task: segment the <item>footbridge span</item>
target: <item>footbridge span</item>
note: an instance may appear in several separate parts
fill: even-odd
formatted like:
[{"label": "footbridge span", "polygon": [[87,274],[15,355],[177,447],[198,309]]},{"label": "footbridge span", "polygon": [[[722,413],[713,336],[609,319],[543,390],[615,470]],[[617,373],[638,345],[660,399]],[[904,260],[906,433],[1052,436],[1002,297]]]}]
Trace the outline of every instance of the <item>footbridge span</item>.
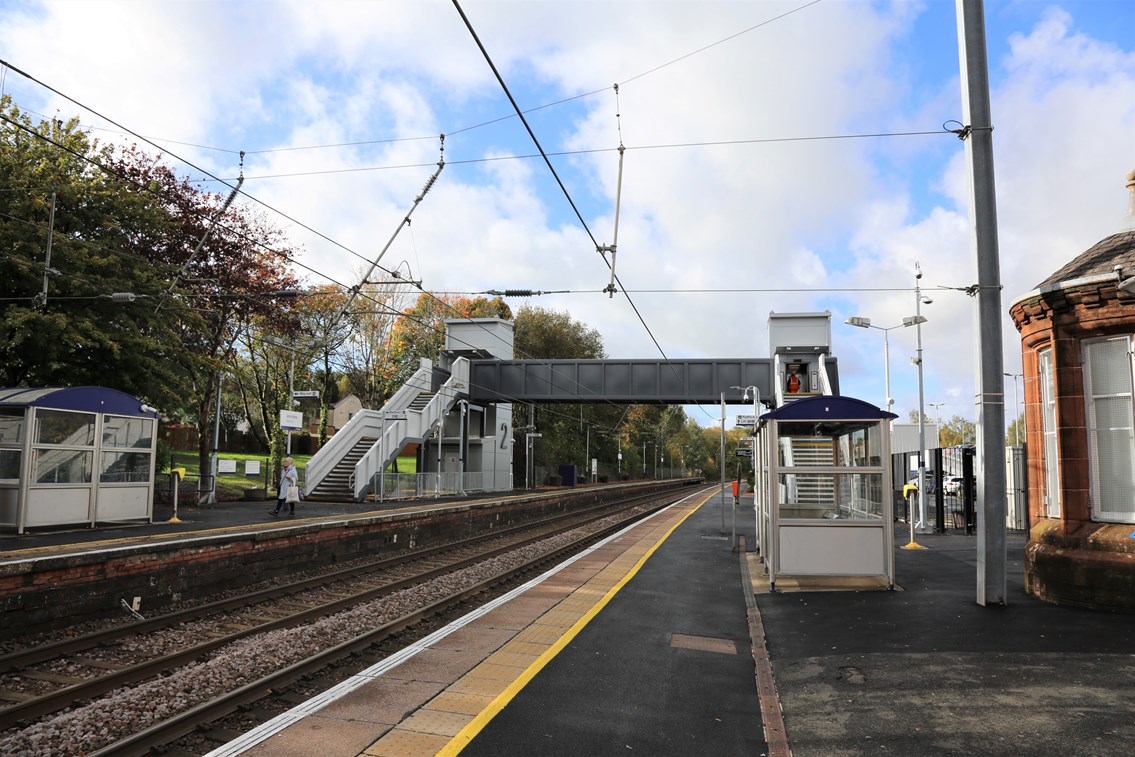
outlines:
[{"label": "footbridge span", "polygon": [[[837,364],[830,354],[830,313],[769,313],[769,358],[638,360],[514,360],[512,323],[498,318],[447,320],[446,343],[437,363],[423,359],[417,373],[378,410],[361,410],[320,449],[306,467],[305,495],[317,499],[361,500],[367,497],[421,496],[425,491],[463,494],[469,491],[502,491],[512,489],[513,403],[746,404],[736,387],[757,387],[761,404],[773,409],[800,397],[839,394]],[[415,474],[398,473],[395,460],[410,450],[418,460]]]}]

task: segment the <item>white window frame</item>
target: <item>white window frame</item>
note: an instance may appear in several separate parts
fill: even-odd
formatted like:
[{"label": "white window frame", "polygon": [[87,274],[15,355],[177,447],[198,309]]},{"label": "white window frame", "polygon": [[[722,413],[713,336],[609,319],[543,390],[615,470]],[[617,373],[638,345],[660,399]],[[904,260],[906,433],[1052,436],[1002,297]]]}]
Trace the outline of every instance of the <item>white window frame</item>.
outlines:
[{"label": "white window frame", "polygon": [[1038,370],[1040,381],[1043,440],[1042,450],[1044,475],[1044,502],[1046,516],[1050,518],[1061,518],[1061,500],[1060,473],[1056,416],[1057,411],[1054,350],[1051,346],[1038,352]]},{"label": "white window frame", "polygon": [[[1128,467],[1132,474],[1133,480],[1127,483],[1126,492],[1135,491],[1135,379],[1132,368],[1132,339],[1127,335],[1085,340],[1081,343],[1081,359],[1083,368],[1084,394],[1086,409],[1087,454],[1090,467],[1090,488],[1092,520],[1098,522],[1135,523],[1135,505],[1128,496],[1128,510],[1105,510],[1101,485],[1103,474],[1100,468],[1101,462],[1098,450],[1097,434],[1103,432],[1114,434],[1118,432],[1125,434],[1127,441]],[[1089,349],[1092,345],[1110,342],[1122,342],[1126,356],[1125,391],[1098,396],[1092,386]],[[1096,402],[1101,399],[1123,399],[1125,397],[1132,410],[1127,427],[1112,426],[1103,430],[1098,426]]]}]

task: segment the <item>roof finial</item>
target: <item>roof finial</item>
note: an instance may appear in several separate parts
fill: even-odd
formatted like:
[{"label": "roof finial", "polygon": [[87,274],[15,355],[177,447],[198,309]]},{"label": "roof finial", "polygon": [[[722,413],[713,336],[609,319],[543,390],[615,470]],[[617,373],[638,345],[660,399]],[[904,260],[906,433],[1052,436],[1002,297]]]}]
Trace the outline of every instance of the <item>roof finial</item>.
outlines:
[{"label": "roof finial", "polygon": [[1126,186],[1129,191],[1129,203],[1127,216],[1124,225],[1123,230],[1128,231],[1135,230],[1135,169],[1126,173]]}]

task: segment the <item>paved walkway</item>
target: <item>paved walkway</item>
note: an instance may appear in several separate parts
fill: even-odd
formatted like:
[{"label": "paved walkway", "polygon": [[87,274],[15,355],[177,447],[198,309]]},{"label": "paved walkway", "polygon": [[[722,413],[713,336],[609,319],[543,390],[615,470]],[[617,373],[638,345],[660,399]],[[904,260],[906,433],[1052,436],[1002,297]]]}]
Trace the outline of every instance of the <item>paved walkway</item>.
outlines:
[{"label": "paved walkway", "polygon": [[782,593],[757,595],[793,755],[797,757],[855,755],[1125,755],[1135,754],[1135,617],[1051,605],[1025,594],[1023,584],[1024,534],[1012,534],[1008,540],[1008,606],[982,607],[976,603],[976,537],[960,535],[918,536],[926,551],[896,550],[897,581],[904,591]]}]

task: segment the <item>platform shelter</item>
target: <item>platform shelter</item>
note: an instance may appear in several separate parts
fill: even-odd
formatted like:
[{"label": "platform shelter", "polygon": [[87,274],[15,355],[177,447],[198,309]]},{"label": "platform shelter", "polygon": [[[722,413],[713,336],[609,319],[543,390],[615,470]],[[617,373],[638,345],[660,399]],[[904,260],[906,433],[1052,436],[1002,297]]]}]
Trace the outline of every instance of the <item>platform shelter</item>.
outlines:
[{"label": "platform shelter", "polygon": [[891,492],[889,425],[896,416],[859,399],[833,395],[800,398],[761,416],[756,436],[756,524],[760,553],[773,592],[780,577],[885,577],[888,588],[894,587],[893,534],[893,498]]},{"label": "platform shelter", "polygon": [[152,520],[157,413],[137,399],[115,389],[93,386],[62,388],[0,388],[0,529],[24,533],[26,529]]}]

